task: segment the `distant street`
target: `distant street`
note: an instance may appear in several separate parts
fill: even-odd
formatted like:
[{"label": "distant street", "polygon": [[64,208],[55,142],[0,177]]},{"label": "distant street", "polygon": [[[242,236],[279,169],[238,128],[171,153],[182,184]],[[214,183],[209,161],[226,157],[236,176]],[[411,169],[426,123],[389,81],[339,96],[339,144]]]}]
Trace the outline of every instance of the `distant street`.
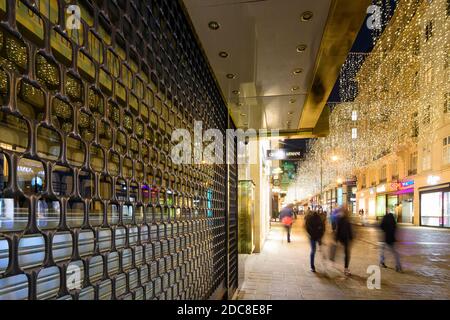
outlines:
[{"label": "distant street", "polygon": [[[316,257],[317,274],[311,272],[309,266],[309,243],[303,227],[303,221],[299,218],[293,228],[293,242],[288,244],[285,239],[284,228],[278,223],[272,223],[272,228],[262,253],[249,256],[245,264],[245,279],[243,287],[238,296],[239,299],[450,299],[450,230],[431,229],[408,226],[401,226],[398,235],[400,242],[398,247],[401,254],[404,273],[395,272],[394,260],[390,252],[386,254],[388,269],[381,269],[381,290],[367,288],[368,265],[378,265],[378,243],[380,235],[379,230],[375,227],[354,226],[356,238],[353,245],[350,267],[353,276],[347,277],[343,275],[343,250],[339,250],[334,264],[322,258],[319,251]],[[325,242],[330,243],[330,236],[328,232]],[[327,247],[324,252],[329,253]]]}]

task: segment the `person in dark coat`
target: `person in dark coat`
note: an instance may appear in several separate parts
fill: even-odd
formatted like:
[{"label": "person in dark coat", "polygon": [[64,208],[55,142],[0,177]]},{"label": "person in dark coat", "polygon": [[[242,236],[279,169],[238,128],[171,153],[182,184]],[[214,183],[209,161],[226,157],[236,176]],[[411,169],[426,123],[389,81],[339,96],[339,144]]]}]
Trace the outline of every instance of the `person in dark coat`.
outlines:
[{"label": "person in dark coat", "polygon": [[310,266],[312,272],[316,272],[315,267],[315,263],[314,263],[316,251],[317,244],[322,245],[322,238],[324,234],[325,230],[325,223],[323,219],[319,213],[315,211],[305,217],[305,227],[310,239],[311,250],[310,255]]},{"label": "person in dark coat", "polygon": [[290,237],[291,229],[293,221],[294,212],[293,211],[293,206],[292,204],[288,204],[287,206],[283,208],[280,212],[279,218],[280,220],[283,224],[286,229],[287,233],[287,242],[289,243],[291,242]]},{"label": "person in dark coat", "polygon": [[[348,208],[344,205],[341,209],[341,213],[336,220],[335,241],[342,244],[344,248],[344,252],[345,256],[344,261],[344,272],[347,276],[351,275],[349,268],[350,256],[350,249],[351,243],[353,239],[353,232],[349,217],[349,213]],[[335,252],[330,255],[332,260],[334,260]]]},{"label": "person in dark coat", "polygon": [[383,218],[380,227],[384,234],[384,241],[381,245],[380,256],[380,266],[387,268],[385,261],[385,248],[387,247],[393,254],[395,258],[396,264],[396,271],[401,273],[402,269],[400,260],[400,256],[398,252],[395,247],[396,237],[396,228],[397,230],[396,221],[394,215],[389,211]]}]

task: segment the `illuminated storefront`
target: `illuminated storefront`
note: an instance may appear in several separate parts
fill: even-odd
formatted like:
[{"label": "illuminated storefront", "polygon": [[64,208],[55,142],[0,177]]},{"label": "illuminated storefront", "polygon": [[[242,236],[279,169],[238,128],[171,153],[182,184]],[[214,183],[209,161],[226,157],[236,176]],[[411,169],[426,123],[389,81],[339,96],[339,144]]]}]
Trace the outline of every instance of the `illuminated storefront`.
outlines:
[{"label": "illuminated storefront", "polygon": [[420,189],[420,224],[423,226],[439,227],[450,228],[450,184],[445,184],[429,187],[425,187]]}]

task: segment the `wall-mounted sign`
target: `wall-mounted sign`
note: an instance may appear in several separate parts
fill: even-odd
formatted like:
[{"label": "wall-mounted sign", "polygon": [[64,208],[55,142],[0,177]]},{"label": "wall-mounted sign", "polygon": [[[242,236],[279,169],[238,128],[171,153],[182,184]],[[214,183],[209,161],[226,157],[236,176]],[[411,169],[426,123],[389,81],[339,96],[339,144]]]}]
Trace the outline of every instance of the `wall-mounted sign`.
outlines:
[{"label": "wall-mounted sign", "polygon": [[300,160],[301,158],[301,151],[291,151],[284,149],[279,149],[275,150],[268,150],[267,153],[267,159],[270,160]]},{"label": "wall-mounted sign", "polygon": [[386,187],[385,185],[381,185],[377,187],[376,190],[377,193],[381,193],[386,192]]},{"label": "wall-mounted sign", "polygon": [[391,184],[391,188],[395,190],[400,190],[409,189],[414,187],[414,180],[406,180],[408,181],[396,182],[392,182]]}]

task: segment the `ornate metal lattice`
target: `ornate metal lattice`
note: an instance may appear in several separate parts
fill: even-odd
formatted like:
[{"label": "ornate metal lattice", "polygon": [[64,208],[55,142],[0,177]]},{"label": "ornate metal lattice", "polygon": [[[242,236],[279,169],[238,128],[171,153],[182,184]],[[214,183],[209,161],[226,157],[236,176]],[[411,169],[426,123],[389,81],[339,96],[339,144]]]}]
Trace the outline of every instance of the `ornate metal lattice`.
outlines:
[{"label": "ornate metal lattice", "polygon": [[[175,1],[89,0],[68,2],[60,0],[0,0],[0,299],[205,299],[218,290],[235,290],[237,270],[236,234],[228,235],[236,223],[227,224],[228,208],[232,208],[235,217],[235,203],[229,206],[227,201],[236,201],[236,166],[218,165],[175,165],[170,161],[171,133],[174,128],[184,128],[193,133],[194,120],[202,120],[205,126],[226,130],[230,121],[224,102],[179,3]],[[227,198],[228,187],[233,199]],[[76,19],[79,8],[81,20]]]}]

